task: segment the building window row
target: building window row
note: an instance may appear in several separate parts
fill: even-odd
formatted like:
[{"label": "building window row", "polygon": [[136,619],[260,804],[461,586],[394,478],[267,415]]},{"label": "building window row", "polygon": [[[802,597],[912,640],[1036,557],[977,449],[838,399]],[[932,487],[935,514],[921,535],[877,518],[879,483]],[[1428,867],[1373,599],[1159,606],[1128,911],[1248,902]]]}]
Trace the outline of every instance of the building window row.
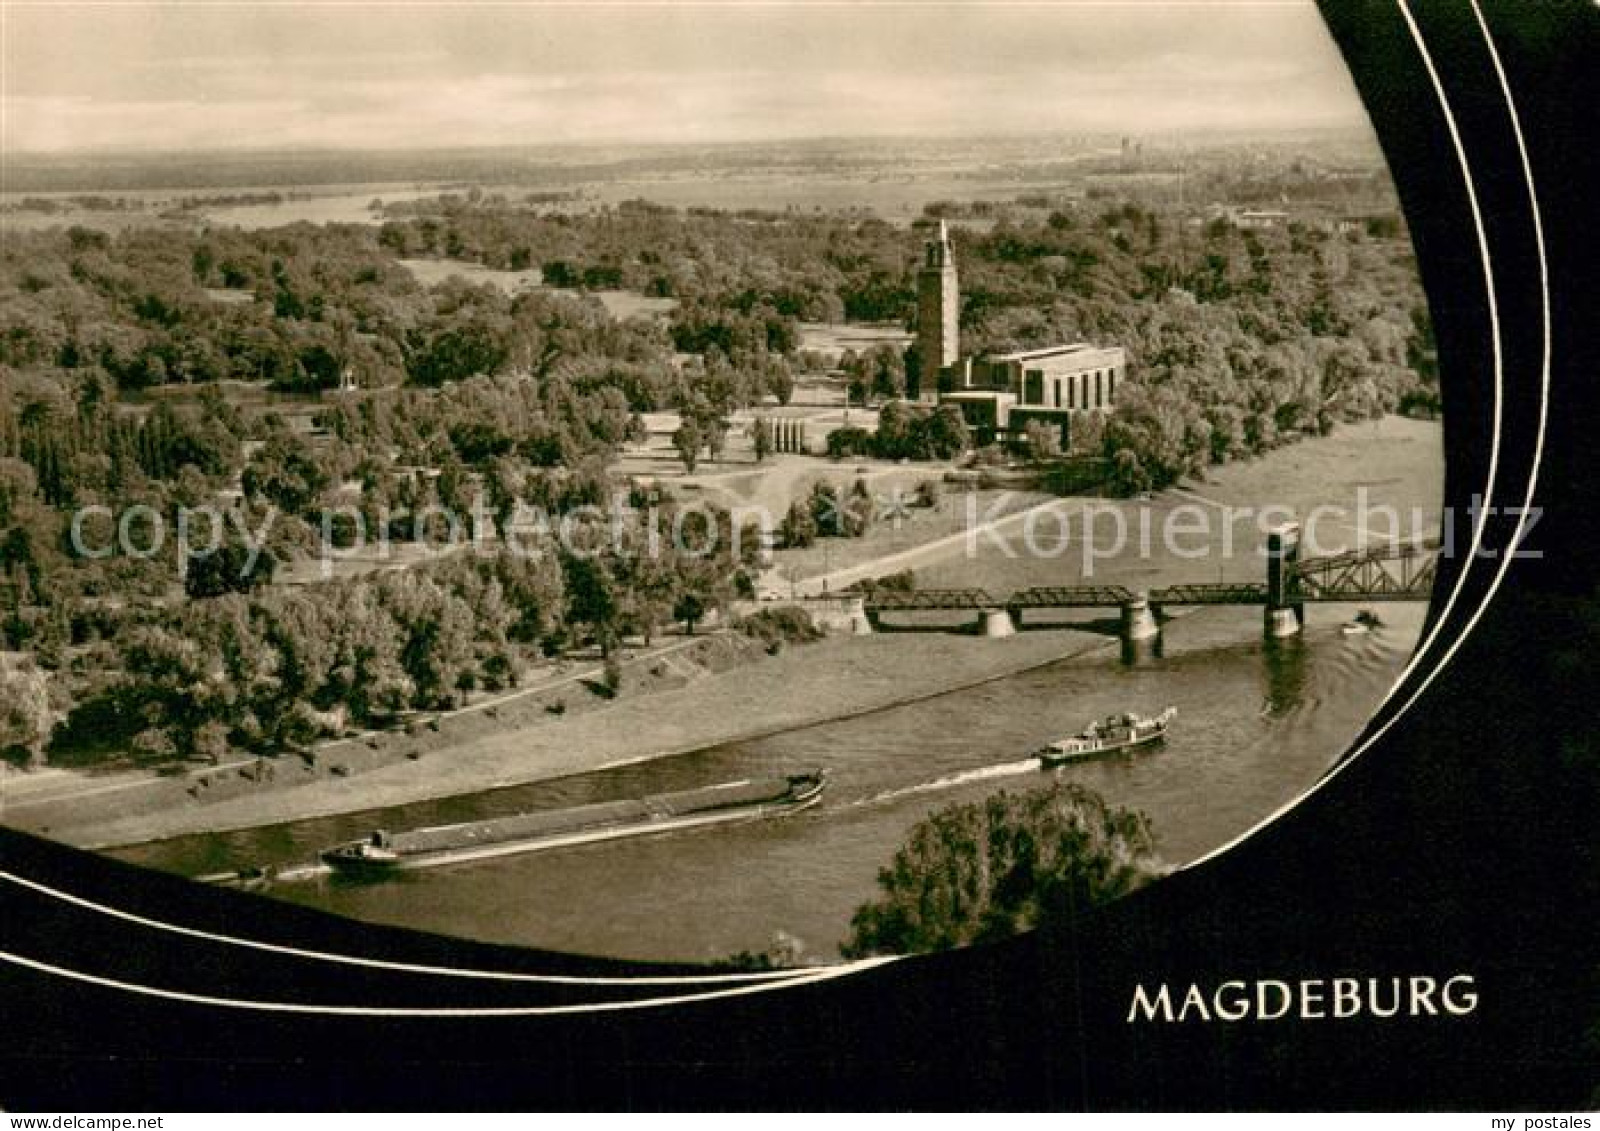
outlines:
[{"label": "building window row", "polygon": [[1119,369],[1114,366],[1101,369],[1062,374],[1036,369],[1022,369],[1019,392],[1022,404],[1077,410],[1102,409],[1114,405]]},{"label": "building window row", "polygon": [[[1053,381],[1055,407],[1065,407],[1069,409],[1097,409],[1107,407],[1114,403],[1117,377],[1117,371],[1114,367],[1108,369],[1082,372],[1058,377]],[[1063,384],[1065,388],[1065,396],[1063,400]]]}]

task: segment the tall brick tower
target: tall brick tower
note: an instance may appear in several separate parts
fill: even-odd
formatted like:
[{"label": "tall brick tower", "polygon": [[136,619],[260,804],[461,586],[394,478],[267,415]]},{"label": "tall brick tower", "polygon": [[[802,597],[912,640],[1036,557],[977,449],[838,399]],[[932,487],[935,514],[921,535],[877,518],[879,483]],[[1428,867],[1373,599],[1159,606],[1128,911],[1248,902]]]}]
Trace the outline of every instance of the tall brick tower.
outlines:
[{"label": "tall brick tower", "polygon": [[937,240],[926,243],[925,261],[918,274],[918,318],[917,323],[918,371],[910,376],[908,395],[911,399],[927,401],[937,400],[941,370],[956,364],[959,357],[959,290],[956,268],[945,222],[940,220]]}]

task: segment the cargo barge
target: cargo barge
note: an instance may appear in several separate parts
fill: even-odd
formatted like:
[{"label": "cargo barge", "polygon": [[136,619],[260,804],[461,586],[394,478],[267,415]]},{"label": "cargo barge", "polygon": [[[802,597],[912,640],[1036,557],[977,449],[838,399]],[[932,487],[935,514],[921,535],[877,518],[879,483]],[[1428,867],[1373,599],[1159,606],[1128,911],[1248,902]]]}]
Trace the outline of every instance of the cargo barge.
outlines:
[{"label": "cargo barge", "polygon": [[805,809],[819,802],[826,783],[826,773],[821,770],[772,778],[731,782],[701,788],[555,810],[543,810],[490,819],[396,832],[377,830],[363,839],[334,846],[321,853],[321,860],[337,873],[371,880],[398,872],[611,840],[779,816]]}]

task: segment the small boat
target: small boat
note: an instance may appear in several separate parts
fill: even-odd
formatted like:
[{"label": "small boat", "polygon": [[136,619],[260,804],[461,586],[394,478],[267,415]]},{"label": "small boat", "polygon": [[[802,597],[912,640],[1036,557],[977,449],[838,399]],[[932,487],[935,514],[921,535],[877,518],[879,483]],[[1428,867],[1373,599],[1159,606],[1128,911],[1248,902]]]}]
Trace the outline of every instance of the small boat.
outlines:
[{"label": "small boat", "polygon": [[1176,707],[1170,706],[1154,717],[1143,717],[1128,713],[1114,715],[1092,724],[1078,735],[1055,740],[1034,753],[1046,768],[1153,744],[1163,739],[1177,712]]},{"label": "small boat", "polygon": [[1340,630],[1342,634],[1349,636],[1366,634],[1373,629],[1382,625],[1381,619],[1372,611],[1364,609],[1358,612],[1352,620],[1342,625]]},{"label": "small boat", "polygon": [[696,789],[555,810],[541,810],[504,817],[397,832],[377,830],[364,839],[337,845],[320,853],[322,861],[338,874],[369,879],[398,872],[603,841],[783,815],[816,805],[827,783],[823,770],[764,779],[735,781]]}]

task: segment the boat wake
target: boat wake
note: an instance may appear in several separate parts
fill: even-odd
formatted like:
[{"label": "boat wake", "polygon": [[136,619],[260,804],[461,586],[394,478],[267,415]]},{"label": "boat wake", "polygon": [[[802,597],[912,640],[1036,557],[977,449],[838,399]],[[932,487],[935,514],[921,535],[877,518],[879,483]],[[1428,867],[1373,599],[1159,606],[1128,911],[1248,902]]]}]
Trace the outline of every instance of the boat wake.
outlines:
[{"label": "boat wake", "polygon": [[1038,758],[1030,757],[1021,760],[991,765],[963,771],[912,785],[887,790],[852,802],[846,807],[851,808],[882,804],[922,794],[933,793],[981,782],[1028,774],[1037,774],[1042,770]]}]

